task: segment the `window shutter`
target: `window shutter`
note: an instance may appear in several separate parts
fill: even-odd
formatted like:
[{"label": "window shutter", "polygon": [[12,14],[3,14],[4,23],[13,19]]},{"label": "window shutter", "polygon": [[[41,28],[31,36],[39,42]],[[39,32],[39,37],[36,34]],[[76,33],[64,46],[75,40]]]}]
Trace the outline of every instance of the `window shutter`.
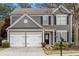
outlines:
[{"label": "window shutter", "polygon": [[69,32],[67,32],[67,42],[69,42]]},{"label": "window shutter", "polygon": [[67,17],[67,26],[69,23],[69,14]]},{"label": "window shutter", "polygon": [[43,25],[43,17],[41,15],[41,25]]},{"label": "window shutter", "polygon": [[51,25],[51,16],[49,16],[49,25]]},{"label": "window shutter", "polygon": [[55,32],[55,43],[56,41],[56,30]]},{"label": "window shutter", "polygon": [[56,16],[54,16],[54,23],[56,26]]}]

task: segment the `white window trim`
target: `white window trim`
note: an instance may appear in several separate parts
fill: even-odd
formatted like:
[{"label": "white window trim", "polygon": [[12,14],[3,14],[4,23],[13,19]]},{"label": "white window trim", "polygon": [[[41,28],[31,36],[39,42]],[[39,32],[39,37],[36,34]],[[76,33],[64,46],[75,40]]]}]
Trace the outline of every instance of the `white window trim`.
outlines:
[{"label": "white window trim", "polygon": [[[57,16],[56,14],[56,18],[58,16],[66,16],[67,17],[67,14],[59,14]],[[56,20],[56,25],[67,25],[67,19],[66,20],[66,24],[57,24],[57,18]]]},{"label": "white window trim", "polygon": [[67,32],[67,30],[56,30],[56,32],[62,32],[60,33],[64,32]]}]

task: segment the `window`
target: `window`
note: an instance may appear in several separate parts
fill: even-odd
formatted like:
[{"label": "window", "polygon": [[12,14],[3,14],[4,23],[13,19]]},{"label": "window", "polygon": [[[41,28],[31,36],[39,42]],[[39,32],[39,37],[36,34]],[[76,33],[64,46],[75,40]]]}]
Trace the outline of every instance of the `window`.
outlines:
[{"label": "window", "polygon": [[67,31],[65,30],[56,30],[57,38],[56,39],[59,43],[60,39],[60,35],[61,33],[61,37],[65,40],[63,41],[67,41]]},{"label": "window", "polygon": [[56,25],[67,25],[67,15],[56,15]]},{"label": "window", "polygon": [[49,33],[45,33],[45,39],[48,40],[49,38]]},{"label": "window", "polygon": [[43,17],[43,25],[49,25],[49,22],[48,17],[49,16],[45,15]]}]

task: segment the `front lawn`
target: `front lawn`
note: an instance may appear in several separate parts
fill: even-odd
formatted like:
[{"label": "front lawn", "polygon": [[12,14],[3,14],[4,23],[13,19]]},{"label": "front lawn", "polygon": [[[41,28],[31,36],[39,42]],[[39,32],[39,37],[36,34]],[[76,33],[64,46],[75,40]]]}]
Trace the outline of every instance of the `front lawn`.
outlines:
[{"label": "front lawn", "polygon": [[0,48],[0,52],[1,51],[7,48]]},{"label": "front lawn", "polygon": [[[43,48],[43,49],[45,53],[45,54],[49,55],[56,54],[60,54],[60,50],[55,50]],[[63,50],[63,54],[70,54],[75,53],[79,53],[79,50],[77,49],[78,50],[74,49],[73,50],[71,49],[67,50]]]}]

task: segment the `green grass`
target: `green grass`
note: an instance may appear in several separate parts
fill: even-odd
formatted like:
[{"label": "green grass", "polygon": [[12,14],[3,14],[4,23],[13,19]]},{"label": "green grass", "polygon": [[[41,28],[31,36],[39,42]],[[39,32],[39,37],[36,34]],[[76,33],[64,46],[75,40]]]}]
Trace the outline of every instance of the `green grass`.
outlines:
[{"label": "green grass", "polygon": [[7,48],[0,48],[0,52],[1,51]]}]

